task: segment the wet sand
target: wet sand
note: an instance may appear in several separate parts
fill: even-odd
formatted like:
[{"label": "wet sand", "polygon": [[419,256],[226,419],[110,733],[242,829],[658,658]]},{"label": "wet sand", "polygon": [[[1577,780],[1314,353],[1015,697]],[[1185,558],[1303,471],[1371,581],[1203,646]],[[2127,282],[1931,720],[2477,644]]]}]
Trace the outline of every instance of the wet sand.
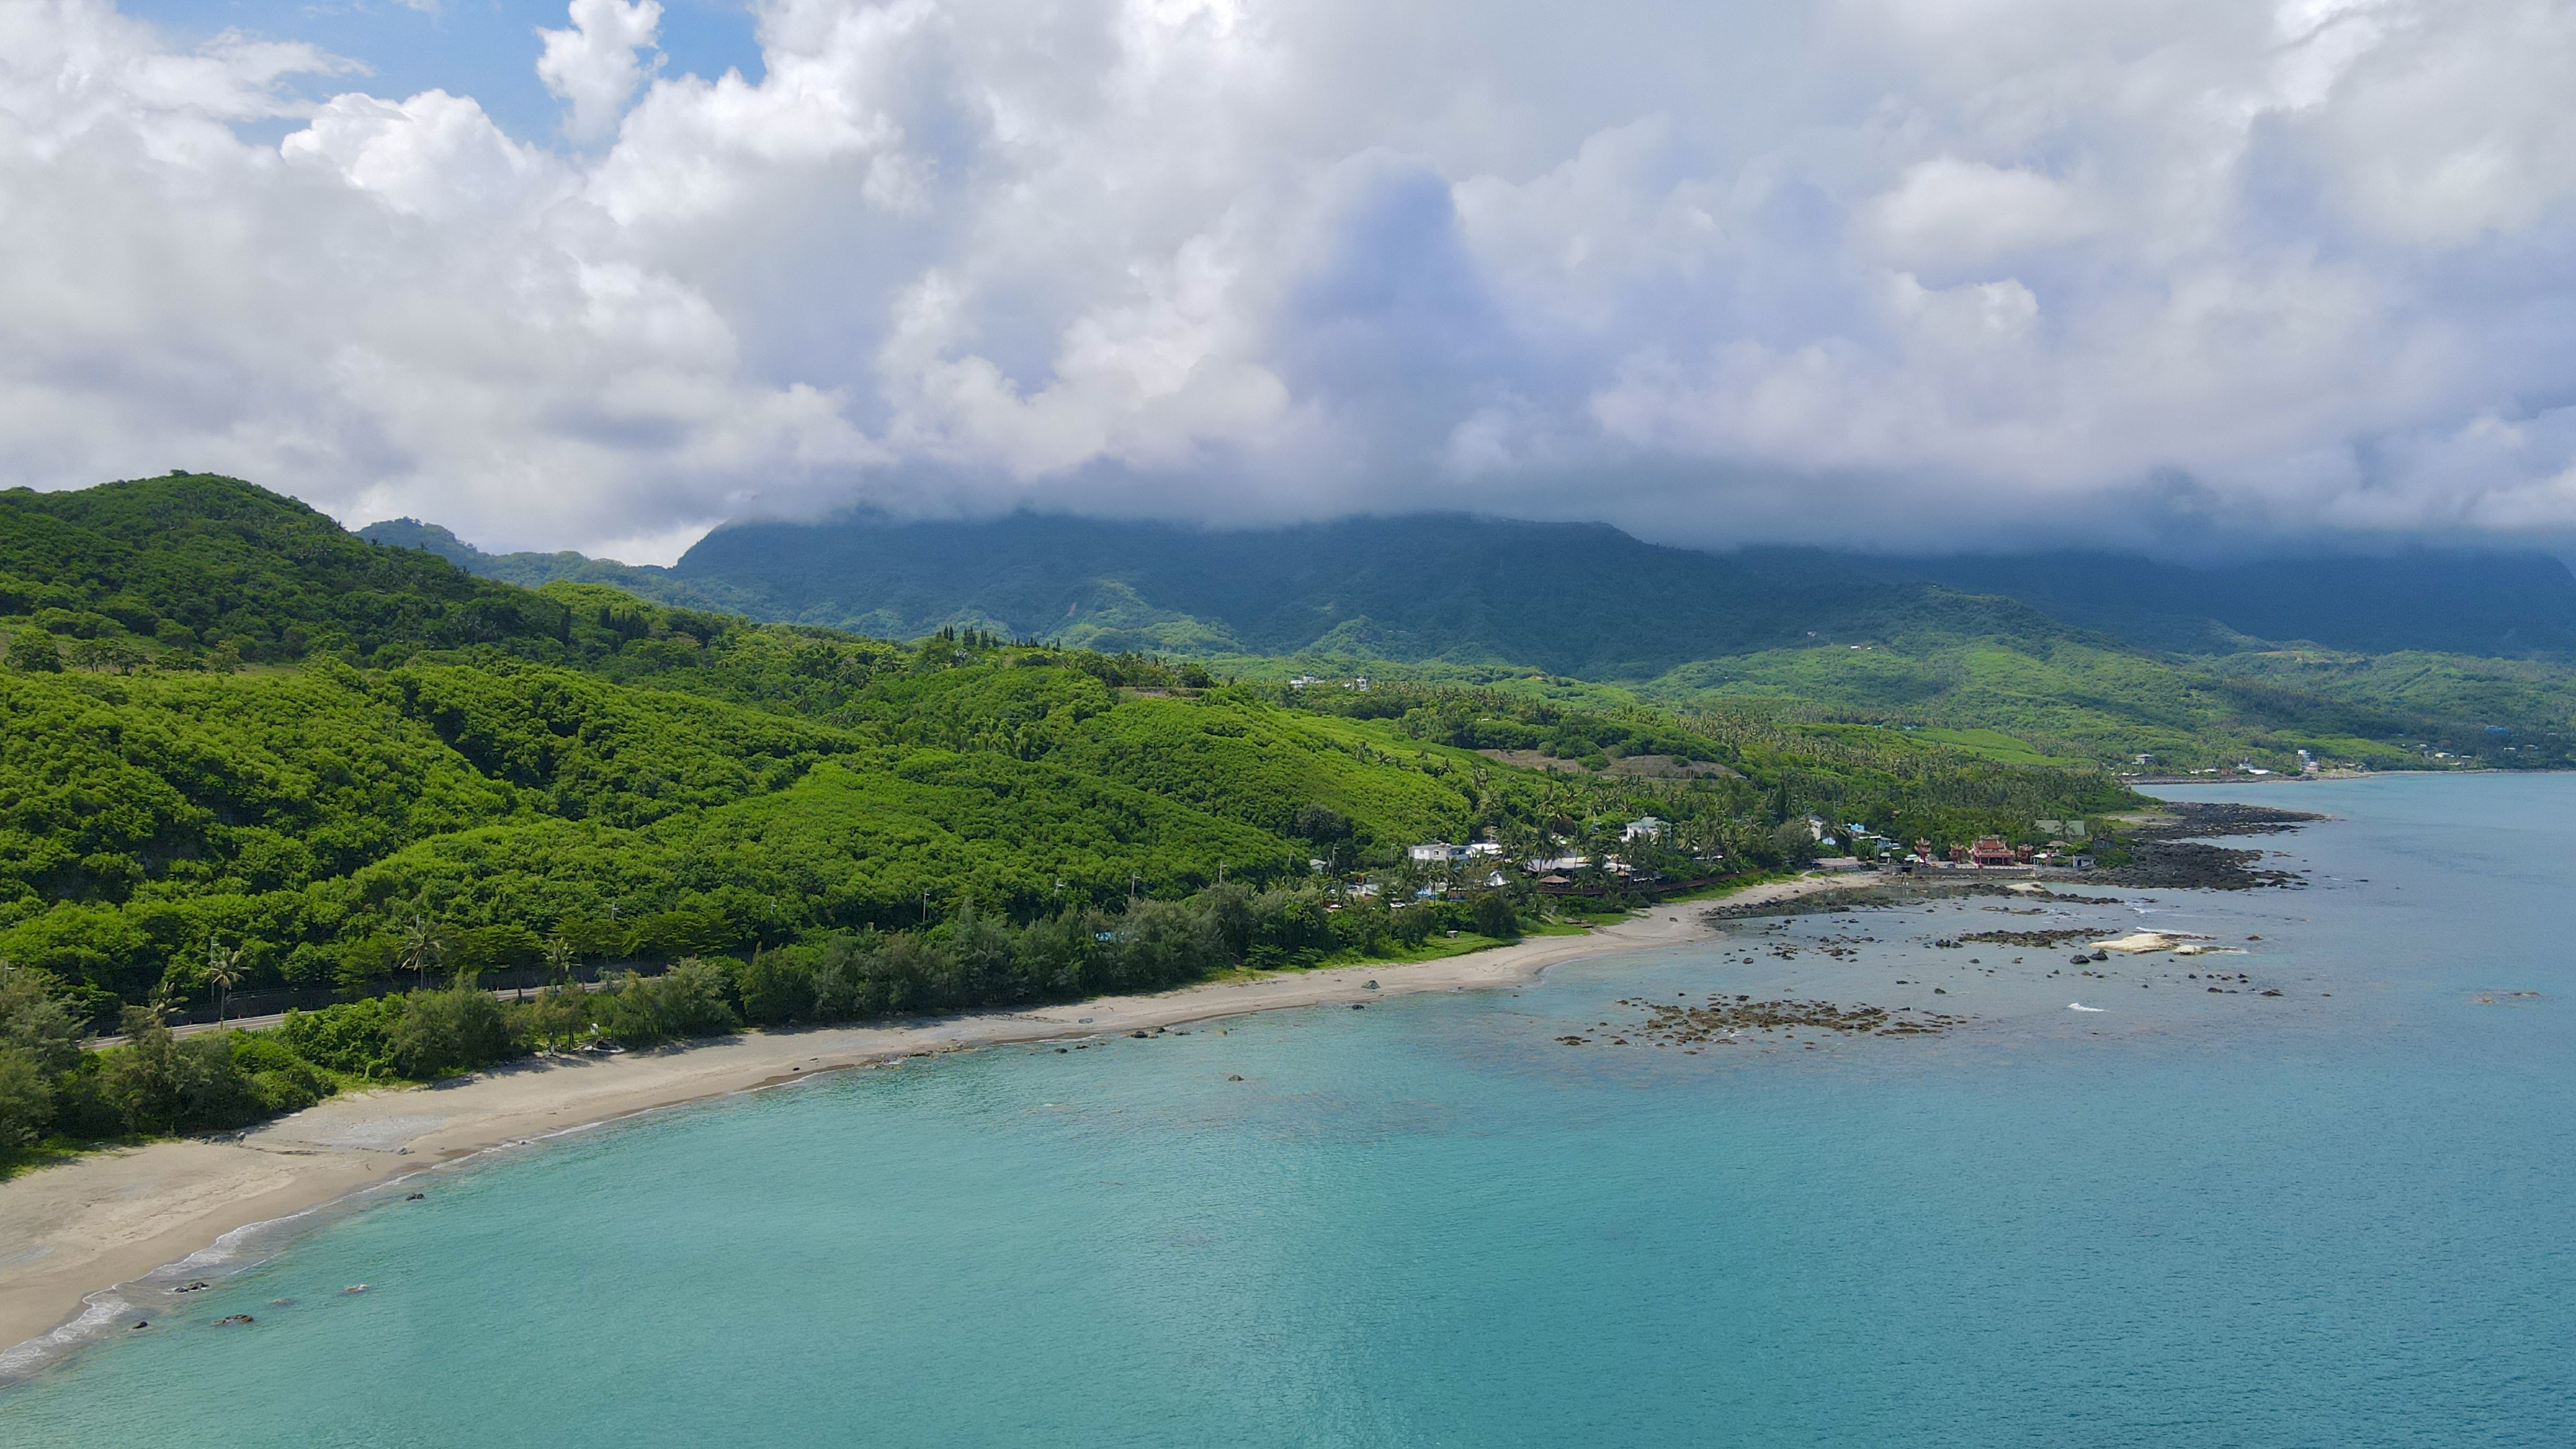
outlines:
[{"label": "wet sand", "polygon": [[[0,1184],[0,1344],[19,1344],[76,1319],[87,1297],[180,1260],[240,1228],[290,1215],[457,1158],[642,1111],[799,1079],[803,1075],[976,1046],[1132,1032],[1239,1014],[1422,992],[1510,986],[1564,960],[1683,944],[1713,935],[1703,902],[1662,906],[1581,935],[1538,937],[1491,950],[1415,964],[1377,963],[1198,985],[1169,992],[1012,1012],[987,1012],[872,1026],[755,1031],[705,1044],[610,1056],[537,1059],[438,1085],[344,1095],[224,1141],[181,1140],[98,1153]],[[1727,904],[1789,898],[1835,888],[1838,878],[1808,877],[1754,886],[1727,898]]]}]

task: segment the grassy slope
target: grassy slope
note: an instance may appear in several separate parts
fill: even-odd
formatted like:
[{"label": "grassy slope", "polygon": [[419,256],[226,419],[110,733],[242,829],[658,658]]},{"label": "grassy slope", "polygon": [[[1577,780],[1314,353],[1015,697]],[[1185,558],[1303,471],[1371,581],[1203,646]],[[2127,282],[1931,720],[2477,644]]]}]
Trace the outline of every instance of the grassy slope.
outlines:
[{"label": "grassy slope", "polygon": [[[2499,723],[2521,734],[2541,734],[2567,716],[2576,676],[2554,666],[2436,657],[2350,659],[2333,668],[2292,668],[2272,656],[2239,656],[2212,662],[2167,660],[2071,640],[2023,650],[1984,641],[1958,641],[1916,651],[1827,649],[1781,651],[1689,665],[1640,688],[1641,695],[1675,704],[1736,704],[1812,713],[1816,708],[1948,731],[1992,731],[2012,736],[2037,755],[2118,762],[2142,752],[2175,766],[2222,765],[2247,759],[2286,769],[2297,749],[2383,768],[2418,762],[2406,742],[2433,740],[2460,754],[2491,752],[2498,745],[2485,726]],[[2562,748],[2544,762],[2564,763]]]}]

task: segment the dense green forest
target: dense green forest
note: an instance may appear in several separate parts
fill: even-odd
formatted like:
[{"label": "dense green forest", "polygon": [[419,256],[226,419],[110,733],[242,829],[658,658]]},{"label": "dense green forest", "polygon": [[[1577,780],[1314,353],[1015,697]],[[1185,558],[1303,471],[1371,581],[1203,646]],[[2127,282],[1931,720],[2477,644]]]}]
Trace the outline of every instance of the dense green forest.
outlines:
[{"label": "dense green forest", "polygon": [[[1300,689],[1171,661],[946,629],[903,643],[650,602],[592,582],[529,588],[474,577],[431,554],[361,541],[303,505],[231,479],[177,474],[68,493],[0,492],[0,1138],[194,1130],[287,1110],[352,1079],[426,1076],[569,1039],[647,1041],[745,1023],[832,1019],[1160,986],[1217,971],[1456,948],[1521,929],[1541,907],[1517,868],[1417,866],[1405,846],[1488,838],[1515,855],[1591,854],[1590,880],[1612,850],[1649,878],[1696,880],[1777,869],[1819,849],[1811,816],[1896,837],[2034,836],[2034,822],[2121,810],[2137,799],[2092,763],[1998,759],[1873,725],[1444,682]],[[508,1006],[452,985],[503,970],[588,978],[625,967],[645,977]],[[278,1031],[172,1038],[168,1023],[294,992],[307,1009]],[[1661,838],[1620,839],[1641,815],[1671,822]],[[128,1038],[105,1053],[78,1047],[100,1029]]]},{"label": "dense green forest", "polygon": [[[1779,824],[1815,808],[1952,834],[2120,805],[2125,795],[2096,770],[2001,768],[1904,739],[1632,708],[1592,713],[1490,690],[1295,691],[1220,682],[1197,668],[946,631],[903,644],[649,604],[600,586],[556,583],[536,592],[473,578],[431,555],[360,542],[304,506],[232,480],[176,475],[63,494],[0,493],[11,667],[0,673],[0,952],[106,1008],[166,985],[191,992],[207,939],[239,944],[245,985],[380,981],[417,920],[461,934],[500,932],[495,961],[561,937],[589,956],[654,958],[784,946],[817,931],[937,925],[972,903],[1008,921],[1204,889],[1222,872],[1254,884],[1305,878],[1317,857],[1351,868],[1393,865],[1405,845],[1431,839],[1581,840],[1649,811],[1677,821],[1691,849],[1758,863]],[[1576,759],[1654,752],[1725,767],[1686,781],[1518,768],[1476,751],[1521,749]]]}]

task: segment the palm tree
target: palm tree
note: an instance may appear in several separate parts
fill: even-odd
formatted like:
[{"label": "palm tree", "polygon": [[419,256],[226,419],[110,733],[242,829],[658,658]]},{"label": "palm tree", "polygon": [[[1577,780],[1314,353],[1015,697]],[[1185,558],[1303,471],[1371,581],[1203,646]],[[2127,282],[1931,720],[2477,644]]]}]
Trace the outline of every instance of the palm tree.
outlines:
[{"label": "palm tree", "polygon": [[214,936],[210,934],[206,975],[218,992],[218,1026],[224,1021],[230,992],[244,975],[240,962],[242,948],[238,945],[229,949],[220,948]]},{"label": "palm tree", "polygon": [[443,958],[445,943],[443,933],[422,914],[416,914],[401,940],[400,965],[417,973],[421,988],[425,990],[428,973]]},{"label": "palm tree", "polygon": [[559,935],[550,940],[544,949],[543,960],[550,983],[558,987],[567,986],[573,978],[577,965],[577,954],[569,941]]},{"label": "palm tree", "polygon": [[144,1010],[154,1024],[166,1025],[172,1013],[179,1008],[179,998],[169,977],[166,973],[154,986],[148,994]]}]

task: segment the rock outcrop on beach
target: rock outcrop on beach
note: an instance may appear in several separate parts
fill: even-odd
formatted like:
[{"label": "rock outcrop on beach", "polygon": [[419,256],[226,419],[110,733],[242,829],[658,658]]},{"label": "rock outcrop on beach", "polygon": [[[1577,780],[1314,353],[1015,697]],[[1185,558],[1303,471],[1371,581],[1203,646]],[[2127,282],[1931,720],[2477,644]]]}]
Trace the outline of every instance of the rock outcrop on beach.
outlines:
[{"label": "rock outcrop on beach", "polygon": [[1627,1046],[1631,1036],[1647,1044],[1681,1046],[1691,1050],[1740,1041],[1747,1030],[1766,1034],[1803,1028],[1828,1030],[1847,1035],[1903,1036],[1936,1033],[1963,1024],[1966,1018],[1908,1008],[1888,1009],[1867,1005],[1844,1007],[1825,1001],[1784,999],[1757,1002],[1741,994],[1732,998],[1713,996],[1705,1006],[1691,1006],[1623,999],[1617,1004],[1643,1009],[1644,1021],[1626,1028],[1600,1022],[1591,1035],[1569,1034],[1556,1040],[1570,1046],[1601,1044]]},{"label": "rock outcrop on beach", "polygon": [[2172,802],[2159,818],[2117,831],[2105,845],[2126,855],[2127,859],[2092,873],[2087,879],[2101,884],[2143,888],[2233,890],[2304,885],[2301,873],[2259,865],[2266,853],[2259,849],[2236,849],[2207,843],[2213,838],[2282,834],[2326,818],[2317,814],[2227,802]]}]

